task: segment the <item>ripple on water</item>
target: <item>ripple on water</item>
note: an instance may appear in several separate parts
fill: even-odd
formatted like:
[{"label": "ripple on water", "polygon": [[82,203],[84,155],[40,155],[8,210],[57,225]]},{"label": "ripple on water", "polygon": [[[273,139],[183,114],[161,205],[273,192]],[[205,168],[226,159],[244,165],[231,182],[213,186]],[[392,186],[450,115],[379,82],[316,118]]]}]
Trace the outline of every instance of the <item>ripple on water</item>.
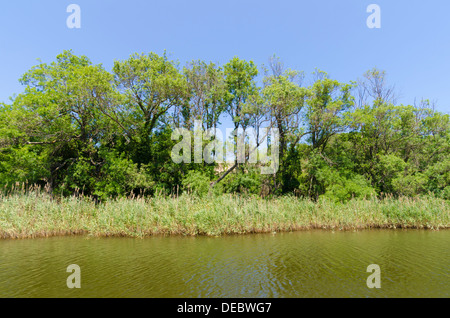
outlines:
[{"label": "ripple on water", "polygon": [[[257,235],[210,238],[157,237],[146,239],[109,238],[105,239],[73,237],[10,241],[0,241],[0,297],[448,297],[450,282],[449,272],[450,256],[448,250],[450,231],[377,231],[343,232],[309,231],[274,235]],[[382,277],[382,289],[372,291],[366,287],[367,266],[371,264],[380,264]],[[78,290],[69,290],[66,285],[67,274],[66,269],[69,264],[79,264],[82,272],[82,288]]]}]

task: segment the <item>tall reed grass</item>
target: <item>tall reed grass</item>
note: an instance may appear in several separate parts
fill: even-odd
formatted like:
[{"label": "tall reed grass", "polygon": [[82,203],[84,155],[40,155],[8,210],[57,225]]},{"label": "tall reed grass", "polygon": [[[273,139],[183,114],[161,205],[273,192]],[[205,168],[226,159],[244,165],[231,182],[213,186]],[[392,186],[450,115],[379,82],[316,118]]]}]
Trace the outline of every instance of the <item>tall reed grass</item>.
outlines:
[{"label": "tall reed grass", "polygon": [[346,203],[340,203],[324,200],[318,202],[287,196],[268,200],[257,197],[242,197],[235,195],[212,196],[204,198],[185,195],[176,198],[159,196],[151,198],[136,197],[112,199],[98,205],[89,198],[80,196],[64,197],[52,197],[45,191],[38,189],[18,190],[8,193],[0,193],[0,238],[28,238],[84,234],[101,237],[113,236],[134,237],[144,237],[156,235],[197,235],[216,236],[234,234],[266,233],[315,229],[338,230],[350,230],[383,228],[446,229],[450,227],[450,206],[448,201],[432,197],[408,198],[393,198],[362,200],[352,200]]}]

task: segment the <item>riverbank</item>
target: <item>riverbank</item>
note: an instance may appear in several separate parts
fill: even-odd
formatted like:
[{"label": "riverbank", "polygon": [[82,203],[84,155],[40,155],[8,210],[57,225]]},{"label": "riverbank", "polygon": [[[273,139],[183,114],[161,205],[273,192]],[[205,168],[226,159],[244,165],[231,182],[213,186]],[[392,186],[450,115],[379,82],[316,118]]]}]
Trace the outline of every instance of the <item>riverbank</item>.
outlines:
[{"label": "riverbank", "polygon": [[91,199],[70,197],[53,199],[46,193],[30,193],[0,196],[0,239],[16,239],[83,234],[99,237],[145,237],[159,235],[218,236],[222,235],[283,232],[315,229],[336,230],[356,230],[380,228],[401,228],[437,230],[450,228],[450,201],[429,197],[414,198],[354,200],[343,204],[324,200],[317,202],[290,197],[282,197],[268,200],[227,195],[215,197],[198,198],[191,196],[181,196],[177,198],[158,197],[154,198],[115,199],[96,205]]}]

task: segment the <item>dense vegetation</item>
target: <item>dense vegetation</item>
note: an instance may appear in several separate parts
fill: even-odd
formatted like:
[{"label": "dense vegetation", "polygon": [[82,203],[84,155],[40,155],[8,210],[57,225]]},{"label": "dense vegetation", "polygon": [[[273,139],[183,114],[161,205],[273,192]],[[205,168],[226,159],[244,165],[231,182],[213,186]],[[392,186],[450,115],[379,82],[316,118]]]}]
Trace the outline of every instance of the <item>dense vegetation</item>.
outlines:
[{"label": "dense vegetation", "polygon": [[347,230],[382,229],[418,229],[439,230],[448,229],[450,225],[450,205],[447,200],[425,196],[420,198],[392,197],[351,200],[345,204],[324,198],[320,198],[316,202],[291,196],[281,196],[268,200],[262,198],[230,194],[200,198],[196,196],[183,194],[175,199],[170,197],[157,195],[153,197],[118,198],[106,200],[104,204],[98,204],[85,197],[52,197],[46,192],[35,188],[31,191],[15,191],[14,194],[0,195],[0,239],[17,239],[69,235],[85,235],[101,237],[113,236],[142,238],[157,235],[198,235],[215,236],[237,234],[268,233],[317,229],[338,231]]},{"label": "dense vegetation", "polygon": [[[293,195],[313,200],[328,198],[337,202],[357,198],[382,197],[386,195],[409,197],[426,194],[445,200],[450,199],[450,115],[438,113],[426,99],[414,105],[397,105],[395,89],[388,85],[383,71],[372,69],[354,82],[344,83],[332,79],[323,71],[316,71],[308,86],[302,72],[285,68],[278,58],[273,57],[262,71],[251,61],[235,58],[222,66],[195,60],[182,68],[164,54],[134,54],[127,60],[115,62],[112,70],[107,72],[102,65],[95,65],[86,57],[66,51],[49,64],[41,63],[30,70],[20,79],[25,91],[11,99],[10,104],[0,104],[0,183],[5,194],[18,184],[47,186],[50,192],[58,197],[82,193],[102,200],[130,195],[148,195],[193,193],[202,196],[212,193],[246,193],[264,196]],[[175,164],[171,158],[171,150],[178,141],[170,139],[175,127],[193,128],[194,120],[202,120],[204,130],[221,127],[226,117],[234,128],[277,127],[280,133],[280,169],[275,175],[262,175],[254,164],[237,164],[221,167],[216,163]]]}]

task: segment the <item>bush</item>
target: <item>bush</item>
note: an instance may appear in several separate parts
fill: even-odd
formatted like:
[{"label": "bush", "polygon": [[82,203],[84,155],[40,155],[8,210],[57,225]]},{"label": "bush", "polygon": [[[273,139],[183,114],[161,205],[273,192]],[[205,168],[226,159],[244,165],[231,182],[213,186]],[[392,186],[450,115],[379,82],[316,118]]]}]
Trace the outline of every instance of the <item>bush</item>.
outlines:
[{"label": "bush", "polygon": [[225,180],[224,187],[225,192],[232,193],[257,194],[261,191],[261,175],[259,170],[253,169],[245,173],[239,172],[231,174],[227,177],[229,180]]},{"label": "bush", "polygon": [[208,195],[210,189],[210,185],[211,181],[210,181],[209,177],[200,171],[189,171],[183,179],[182,184],[185,189],[186,190],[195,195],[202,197]]},{"label": "bush", "polygon": [[372,188],[367,180],[361,175],[354,174],[348,171],[340,171],[327,167],[321,169],[318,173],[318,180],[324,183],[326,191],[322,196],[322,197],[337,201],[347,201],[353,198],[367,198],[376,194],[376,190]]},{"label": "bush", "polygon": [[121,196],[128,194],[134,190],[144,193],[154,185],[149,176],[145,172],[145,165],[142,165],[141,168],[123,155],[120,155],[114,152],[106,153],[106,164],[102,167],[100,180],[96,184],[95,194],[103,199],[110,197]]}]

